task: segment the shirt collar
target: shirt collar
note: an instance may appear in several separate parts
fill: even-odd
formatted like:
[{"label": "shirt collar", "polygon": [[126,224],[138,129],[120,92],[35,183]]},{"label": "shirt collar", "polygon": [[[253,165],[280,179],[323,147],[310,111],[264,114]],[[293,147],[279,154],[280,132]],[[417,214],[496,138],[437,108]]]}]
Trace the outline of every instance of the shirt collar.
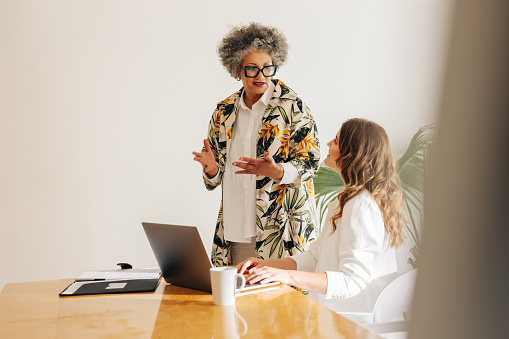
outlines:
[{"label": "shirt collar", "polygon": [[[271,81],[269,81],[269,85],[268,88],[259,100],[255,105],[259,102],[261,102],[266,106],[272,97],[275,87],[274,83]],[[249,110],[244,101],[243,96],[245,90],[243,90],[240,97],[240,105],[242,109]]]}]

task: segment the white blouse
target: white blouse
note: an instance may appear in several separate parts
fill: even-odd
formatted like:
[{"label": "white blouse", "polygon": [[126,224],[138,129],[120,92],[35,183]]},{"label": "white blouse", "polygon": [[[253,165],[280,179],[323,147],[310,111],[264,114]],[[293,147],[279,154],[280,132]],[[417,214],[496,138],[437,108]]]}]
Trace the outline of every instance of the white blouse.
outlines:
[{"label": "white blouse", "polygon": [[326,222],[317,240],[311,244],[310,248],[307,252],[299,253],[291,257],[297,264],[297,270],[313,272],[326,272],[328,284],[326,295],[321,295],[310,292],[310,296],[322,302],[326,299],[349,298],[358,294],[374,279],[394,272],[398,269],[394,249],[389,247],[389,238],[385,231],[382,215],[377,203],[371,197],[369,191],[365,190],[345,204],[342,217],[336,221],[337,227],[336,231],[331,234],[332,228],[330,219],[337,211],[339,204],[337,199],[329,203]]}]

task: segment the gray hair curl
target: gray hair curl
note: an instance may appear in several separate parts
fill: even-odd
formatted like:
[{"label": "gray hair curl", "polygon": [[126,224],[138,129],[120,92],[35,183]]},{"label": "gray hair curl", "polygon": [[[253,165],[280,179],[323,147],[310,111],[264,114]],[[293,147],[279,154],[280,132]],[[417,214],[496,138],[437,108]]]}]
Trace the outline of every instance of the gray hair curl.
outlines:
[{"label": "gray hair curl", "polygon": [[252,22],[250,25],[233,27],[229,33],[224,37],[218,47],[218,53],[223,65],[233,78],[237,78],[240,70],[243,58],[252,50],[265,51],[271,56],[273,64],[279,66],[283,64],[286,60],[288,52],[288,45],[284,36],[279,30],[273,27],[267,26]]}]

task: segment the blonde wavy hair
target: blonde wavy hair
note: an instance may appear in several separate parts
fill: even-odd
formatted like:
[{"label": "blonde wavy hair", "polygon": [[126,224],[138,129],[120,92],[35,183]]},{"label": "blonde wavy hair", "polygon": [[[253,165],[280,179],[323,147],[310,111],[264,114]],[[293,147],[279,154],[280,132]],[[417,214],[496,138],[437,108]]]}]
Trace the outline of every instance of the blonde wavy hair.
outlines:
[{"label": "blonde wavy hair", "polygon": [[345,189],[338,194],[339,206],[337,213],[331,218],[333,233],[337,228],[336,223],[338,219],[342,217],[344,207],[348,201],[358,195],[365,189],[369,191],[381,210],[386,231],[390,240],[390,247],[398,247],[404,242],[404,233],[403,228],[406,223],[402,210],[404,202],[404,196],[396,175],[396,166],[386,131],[380,125],[365,119],[354,118],[346,121],[341,128],[338,143],[340,155],[336,162],[345,185]]}]

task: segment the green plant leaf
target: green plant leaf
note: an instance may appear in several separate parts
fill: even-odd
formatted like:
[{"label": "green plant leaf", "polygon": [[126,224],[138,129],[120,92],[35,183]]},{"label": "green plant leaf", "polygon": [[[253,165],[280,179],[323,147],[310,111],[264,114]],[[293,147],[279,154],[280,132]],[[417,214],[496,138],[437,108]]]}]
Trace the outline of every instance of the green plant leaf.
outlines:
[{"label": "green plant leaf", "polygon": [[344,183],[340,175],[336,171],[322,163],[319,168],[313,180],[315,190],[315,194],[317,198],[330,193],[337,193],[344,187]]}]

